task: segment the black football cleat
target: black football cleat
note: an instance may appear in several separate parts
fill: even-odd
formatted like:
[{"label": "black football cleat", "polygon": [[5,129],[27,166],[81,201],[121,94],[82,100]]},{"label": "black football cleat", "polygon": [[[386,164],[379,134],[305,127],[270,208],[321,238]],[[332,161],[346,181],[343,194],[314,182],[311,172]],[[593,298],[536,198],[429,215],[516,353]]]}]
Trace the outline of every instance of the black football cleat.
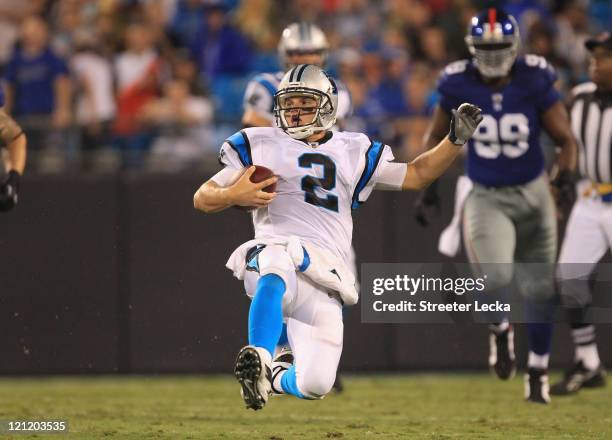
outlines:
[{"label": "black football cleat", "polygon": [[606,386],[606,372],[601,364],[594,370],[590,370],[585,367],[582,361],[578,361],[567,371],[566,371],[562,380],[551,387],[551,394],[561,396],[574,394],[583,388],[598,388]]},{"label": "black football cleat", "polygon": [[272,377],[271,381],[272,391],[272,395],[280,395],[284,394],[280,381],[281,383],[282,374],[286,371],[293,365],[294,361],[294,356],[292,351],[290,347],[285,347],[279,352],[272,362]]},{"label": "black football cleat", "polygon": [[241,394],[248,409],[258,410],[263,408],[266,404],[271,390],[271,371],[270,366],[265,364],[259,351],[263,349],[249,345],[242,348],[238,354],[236,361],[234,373],[241,386]]},{"label": "black football cleat", "polygon": [[495,374],[499,378],[503,380],[507,380],[515,376],[516,370],[516,363],[514,349],[514,334],[513,327],[510,325],[505,331],[497,333],[491,330],[489,337],[489,346],[490,350],[488,363],[490,368]]},{"label": "black football cleat", "polygon": [[524,378],[525,395],[525,399],[529,402],[544,404],[550,403],[549,386],[547,371],[542,369],[534,368],[529,368],[527,373]]}]

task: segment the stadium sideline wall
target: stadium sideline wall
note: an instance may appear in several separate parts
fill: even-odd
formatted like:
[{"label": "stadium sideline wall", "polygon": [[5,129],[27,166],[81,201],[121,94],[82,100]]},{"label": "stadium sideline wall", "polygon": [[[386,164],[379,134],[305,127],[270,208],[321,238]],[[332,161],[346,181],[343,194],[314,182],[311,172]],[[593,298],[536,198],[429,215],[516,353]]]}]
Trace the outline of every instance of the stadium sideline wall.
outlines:
[{"label": "stadium sideline wall", "polygon": [[[246,342],[247,300],[240,285],[223,266],[232,249],[252,236],[249,218],[243,213],[232,209],[222,215],[207,216],[192,209],[192,196],[204,177],[137,174],[115,176],[26,177],[19,209],[0,216],[0,374],[113,373],[188,373],[231,372],[236,351]],[[341,369],[366,371],[481,369],[486,365],[487,351],[485,325],[385,325],[361,324],[359,307],[347,310],[345,328],[345,345]],[[437,236],[452,215],[449,205],[429,229],[422,229],[413,219],[412,209],[415,194],[377,193],[355,215],[355,245],[361,262],[444,261],[437,251]],[[567,326],[561,326],[553,343],[553,367],[571,359]],[[454,177],[446,176],[441,183],[442,198],[448,203],[453,199]],[[518,326],[519,360],[525,361],[525,328]],[[612,364],[612,344],[600,344],[603,363]],[[601,341],[612,340],[612,325],[601,326],[598,334]]]}]

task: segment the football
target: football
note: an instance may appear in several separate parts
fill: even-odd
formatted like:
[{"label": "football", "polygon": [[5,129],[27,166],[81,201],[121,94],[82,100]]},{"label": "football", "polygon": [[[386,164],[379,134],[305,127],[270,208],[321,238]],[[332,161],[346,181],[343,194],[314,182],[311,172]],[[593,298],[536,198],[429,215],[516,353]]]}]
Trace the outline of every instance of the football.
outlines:
[{"label": "football", "polygon": [[[255,165],[256,169],[254,173],[250,177],[251,182],[258,183],[263,181],[275,175],[273,171],[266,167],[258,165]],[[272,193],[276,191],[276,182],[262,189],[265,192]]]},{"label": "football", "polygon": [[[250,177],[251,182],[258,183],[263,181],[275,175],[273,171],[266,167],[258,165],[255,165],[256,168],[254,173]],[[262,189],[264,190],[262,191],[270,193],[275,192],[276,188],[276,183],[274,183]],[[237,209],[248,212],[254,211],[256,209],[254,207],[242,206],[233,206]],[[245,172],[247,168],[244,168],[243,173]],[[243,174],[239,174],[240,176]]]}]

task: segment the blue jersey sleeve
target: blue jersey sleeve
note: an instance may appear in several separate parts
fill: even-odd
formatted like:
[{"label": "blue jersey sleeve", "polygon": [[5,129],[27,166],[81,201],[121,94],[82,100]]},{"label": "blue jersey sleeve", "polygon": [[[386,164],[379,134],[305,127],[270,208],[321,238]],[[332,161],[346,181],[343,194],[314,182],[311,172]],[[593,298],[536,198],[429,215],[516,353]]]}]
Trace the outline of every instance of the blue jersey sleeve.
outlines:
[{"label": "blue jersey sleeve", "polygon": [[4,94],[2,81],[0,81],[0,107],[3,107],[5,103],[5,99]]},{"label": "blue jersey sleeve", "polygon": [[458,108],[464,100],[461,95],[462,87],[464,81],[464,77],[469,61],[465,60],[461,60],[449,64],[442,72],[438,81],[437,90],[439,97],[439,105],[446,113],[450,115],[452,110]]}]

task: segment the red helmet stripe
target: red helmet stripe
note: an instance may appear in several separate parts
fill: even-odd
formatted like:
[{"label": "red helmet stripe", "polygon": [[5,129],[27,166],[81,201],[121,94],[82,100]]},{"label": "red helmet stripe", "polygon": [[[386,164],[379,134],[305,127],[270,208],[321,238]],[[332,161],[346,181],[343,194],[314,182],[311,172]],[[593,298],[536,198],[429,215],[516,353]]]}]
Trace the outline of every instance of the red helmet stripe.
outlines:
[{"label": "red helmet stripe", "polygon": [[491,35],[493,35],[495,30],[495,25],[497,17],[496,18],[497,12],[498,11],[494,8],[489,8],[488,12],[488,16],[490,29]]}]

